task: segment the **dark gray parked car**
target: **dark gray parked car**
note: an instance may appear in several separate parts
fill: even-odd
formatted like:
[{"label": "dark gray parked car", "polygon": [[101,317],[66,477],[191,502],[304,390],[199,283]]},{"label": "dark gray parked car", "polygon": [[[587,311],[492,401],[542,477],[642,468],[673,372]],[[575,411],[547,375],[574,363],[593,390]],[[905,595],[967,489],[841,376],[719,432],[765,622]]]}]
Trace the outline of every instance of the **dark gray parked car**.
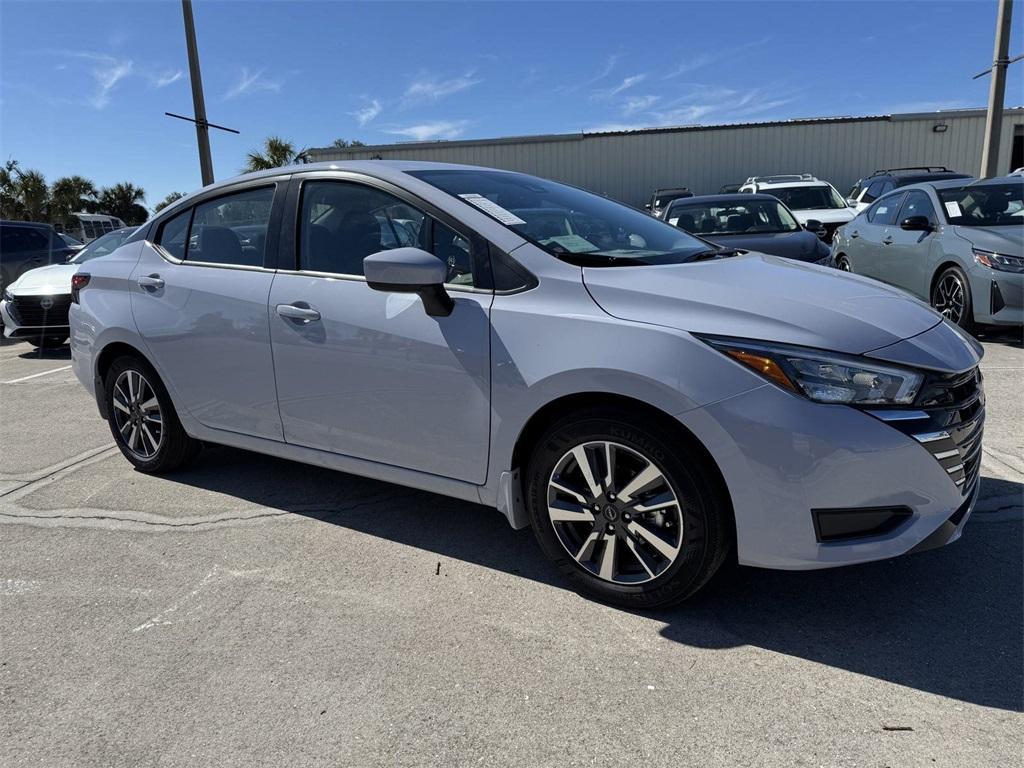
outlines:
[{"label": "dark gray parked car", "polygon": [[0,290],[12,283],[26,271],[46,265],[64,263],[74,251],[49,224],[34,222],[27,222],[3,220],[0,224]]},{"label": "dark gray parked car", "polygon": [[886,281],[922,298],[950,320],[969,330],[979,325],[1022,325],[1024,314],[1024,176],[1008,176],[965,184],[963,180],[943,180],[912,185],[884,195],[838,232],[832,248],[838,268]]},{"label": "dark gray parked car", "polygon": [[759,252],[819,264],[828,264],[831,258],[830,248],[821,240],[818,232],[822,230],[820,222],[809,221],[806,227],[800,225],[790,210],[774,196],[766,194],[736,194],[698,196],[674,201],[662,214],[662,218],[681,229],[726,247]]}]

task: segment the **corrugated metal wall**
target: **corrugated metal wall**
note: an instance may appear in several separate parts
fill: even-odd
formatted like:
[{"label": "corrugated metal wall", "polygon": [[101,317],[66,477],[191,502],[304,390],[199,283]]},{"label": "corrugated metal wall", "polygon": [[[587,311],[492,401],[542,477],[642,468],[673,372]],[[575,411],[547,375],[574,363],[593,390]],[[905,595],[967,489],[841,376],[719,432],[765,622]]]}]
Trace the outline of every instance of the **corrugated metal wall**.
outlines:
[{"label": "corrugated metal wall", "polygon": [[[717,192],[723,184],[743,182],[750,175],[809,172],[836,185],[844,195],[859,178],[878,168],[920,165],[942,165],[968,174],[979,172],[985,115],[983,110],[845,119],[827,119],[756,125],[651,130],[614,134],[584,134],[506,139],[395,144],[353,149],[312,149],[312,160],[401,159],[461,163],[520,171],[577,185],[634,205],[642,205],[656,188],[686,186],[698,194]],[[1000,148],[1000,167],[1008,171],[1015,126],[1024,126],[1024,107],[1006,111]],[[944,133],[932,130],[936,123],[948,126]]]}]

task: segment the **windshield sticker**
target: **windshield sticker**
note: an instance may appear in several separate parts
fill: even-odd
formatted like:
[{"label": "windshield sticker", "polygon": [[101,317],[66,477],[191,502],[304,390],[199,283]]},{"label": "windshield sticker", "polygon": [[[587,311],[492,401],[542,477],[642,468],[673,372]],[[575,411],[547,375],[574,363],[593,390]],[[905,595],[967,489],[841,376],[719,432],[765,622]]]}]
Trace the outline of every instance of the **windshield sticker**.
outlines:
[{"label": "windshield sticker", "polygon": [[948,215],[952,218],[962,217],[962,212],[957,201],[948,201],[944,203]]},{"label": "windshield sticker", "polygon": [[572,253],[583,253],[592,252],[598,250],[597,246],[579,235],[572,234],[551,237],[541,242],[544,246],[552,243],[556,243]]},{"label": "windshield sticker", "polygon": [[524,220],[487,198],[479,194],[473,193],[459,194],[460,198],[473,205],[482,211],[495,218],[503,224],[511,226],[526,224]]}]

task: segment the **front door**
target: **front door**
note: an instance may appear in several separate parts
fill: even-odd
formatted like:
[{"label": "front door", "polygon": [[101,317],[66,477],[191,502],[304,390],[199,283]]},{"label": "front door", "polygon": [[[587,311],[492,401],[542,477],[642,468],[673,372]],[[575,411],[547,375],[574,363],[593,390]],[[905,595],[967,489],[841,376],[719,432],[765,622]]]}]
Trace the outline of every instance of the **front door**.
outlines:
[{"label": "front door", "polygon": [[220,196],[193,206],[161,224],[152,243],[147,241],[130,281],[133,312],[137,326],[160,373],[179,404],[205,426],[275,440],[283,439],[276,397],[267,306],[274,272],[263,267],[267,236],[276,187],[272,184]]},{"label": "front door", "polygon": [[935,237],[932,231],[910,231],[901,229],[900,223],[911,216],[925,216],[933,228],[938,224],[937,216],[927,193],[921,190],[909,190],[906,195],[899,213],[890,229],[891,243],[886,252],[887,262],[885,266],[888,282],[904,289],[925,300],[929,299],[929,284],[930,272],[928,254]]},{"label": "front door", "polygon": [[[475,483],[485,481],[488,457],[490,408],[489,311],[493,293],[475,289],[472,238],[447,226],[406,201],[378,188],[357,182],[310,179],[303,182],[299,204],[296,270],[277,274],[270,295],[271,333],[279,403],[285,439],[291,443]],[[364,281],[362,259],[379,250],[410,245],[429,250],[449,265],[448,289],[456,304],[449,317],[428,317],[417,295],[373,291]]]},{"label": "front door", "polygon": [[854,240],[855,244],[851,250],[851,262],[856,273],[889,282],[885,272],[885,265],[888,259],[887,252],[892,242],[892,226],[898,212],[903,196],[903,192],[897,192],[876,200],[865,214],[854,220],[848,227],[858,237]]}]

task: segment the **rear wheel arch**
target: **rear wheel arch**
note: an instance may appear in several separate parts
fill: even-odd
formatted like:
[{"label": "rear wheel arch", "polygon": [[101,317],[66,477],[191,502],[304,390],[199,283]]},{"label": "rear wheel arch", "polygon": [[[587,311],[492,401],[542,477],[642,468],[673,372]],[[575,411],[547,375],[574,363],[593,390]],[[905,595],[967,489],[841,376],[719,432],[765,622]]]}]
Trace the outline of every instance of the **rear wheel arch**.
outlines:
[{"label": "rear wheel arch", "polygon": [[136,357],[151,365],[150,361],[137,347],[125,342],[115,341],[104,346],[96,357],[93,382],[96,400],[101,416],[105,419],[109,419],[105,399],[105,381],[107,373],[114,361],[123,356],[131,356]]}]

